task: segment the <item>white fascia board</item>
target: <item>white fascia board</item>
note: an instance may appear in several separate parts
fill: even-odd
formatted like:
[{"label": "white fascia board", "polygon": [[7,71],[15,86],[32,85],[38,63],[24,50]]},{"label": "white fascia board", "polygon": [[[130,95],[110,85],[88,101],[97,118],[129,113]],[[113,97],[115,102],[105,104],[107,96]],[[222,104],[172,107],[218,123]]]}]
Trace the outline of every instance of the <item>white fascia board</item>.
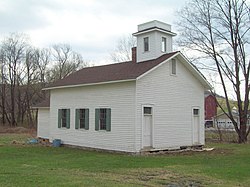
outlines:
[{"label": "white fascia board", "polygon": [[31,109],[50,109],[50,107],[31,107]]},{"label": "white fascia board", "polygon": [[162,62],[156,66],[146,72],[138,77],[137,78],[136,80],[138,80],[145,76],[156,69],[164,64],[178,55],[180,52],[177,53],[171,57]]},{"label": "white fascia board", "polygon": [[162,29],[157,28],[153,28],[151,29],[146,30],[142,31],[139,31],[135,33],[131,34],[134,36],[137,36],[143,34],[154,31],[157,31],[162,32],[168,34],[172,36],[176,36],[178,34],[172,33],[174,32],[164,30]]},{"label": "white fascia board", "polygon": [[51,90],[55,89],[68,88],[80,87],[89,86],[99,85],[106,84],[119,83],[133,81],[137,80],[135,79],[125,79],[125,80],[109,81],[105,82],[91,83],[85,84],[69,85],[63,86],[59,86],[44,88],[41,90]]}]

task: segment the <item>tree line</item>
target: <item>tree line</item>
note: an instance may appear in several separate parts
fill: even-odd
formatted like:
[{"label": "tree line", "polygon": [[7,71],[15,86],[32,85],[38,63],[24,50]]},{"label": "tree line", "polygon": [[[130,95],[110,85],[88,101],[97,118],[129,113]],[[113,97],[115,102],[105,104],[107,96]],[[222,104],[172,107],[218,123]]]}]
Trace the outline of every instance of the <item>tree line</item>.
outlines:
[{"label": "tree line", "polygon": [[47,93],[41,90],[47,85],[57,80],[61,79],[82,68],[88,66],[88,62],[84,61],[82,55],[74,51],[69,44],[55,44],[47,48],[37,48],[31,45],[27,35],[18,33],[12,33],[2,39],[0,46],[0,102],[0,124],[14,126],[23,125],[27,125],[30,127],[35,127],[37,115],[37,111],[32,109],[33,106],[48,97]]}]

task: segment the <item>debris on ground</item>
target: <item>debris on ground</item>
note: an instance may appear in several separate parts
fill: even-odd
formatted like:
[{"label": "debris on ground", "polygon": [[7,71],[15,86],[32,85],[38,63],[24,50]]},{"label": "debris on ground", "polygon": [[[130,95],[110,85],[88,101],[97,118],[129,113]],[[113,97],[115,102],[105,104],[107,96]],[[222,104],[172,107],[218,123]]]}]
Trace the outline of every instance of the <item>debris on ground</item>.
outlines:
[{"label": "debris on ground", "polygon": [[27,144],[37,144],[38,143],[38,139],[32,138],[34,139],[29,139],[27,140]]},{"label": "debris on ground", "polygon": [[51,142],[50,144],[49,139],[42,138],[38,138],[38,143],[42,145],[49,146],[51,146]]},{"label": "debris on ground", "polygon": [[162,154],[192,154],[192,152],[209,152],[214,150],[216,148],[210,148],[200,147],[196,148],[198,147],[184,147],[186,148],[178,149],[155,149],[145,150],[140,153],[143,155],[148,155],[157,154],[155,155]]},{"label": "debris on ground", "polygon": [[24,145],[26,144],[22,141],[13,140],[11,143],[11,144],[18,145]]}]

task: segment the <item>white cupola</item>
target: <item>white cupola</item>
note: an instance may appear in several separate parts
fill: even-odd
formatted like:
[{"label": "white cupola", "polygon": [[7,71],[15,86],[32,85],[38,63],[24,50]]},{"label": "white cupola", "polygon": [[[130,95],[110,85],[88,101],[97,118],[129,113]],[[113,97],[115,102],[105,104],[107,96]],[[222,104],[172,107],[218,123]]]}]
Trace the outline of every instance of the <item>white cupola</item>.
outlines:
[{"label": "white cupola", "polygon": [[156,20],[138,25],[138,32],[134,33],[133,36],[137,37],[137,41],[136,56],[137,62],[140,62],[157,58],[166,53],[168,53],[172,52],[172,37],[177,35],[175,33],[171,32],[171,25],[170,25]]}]

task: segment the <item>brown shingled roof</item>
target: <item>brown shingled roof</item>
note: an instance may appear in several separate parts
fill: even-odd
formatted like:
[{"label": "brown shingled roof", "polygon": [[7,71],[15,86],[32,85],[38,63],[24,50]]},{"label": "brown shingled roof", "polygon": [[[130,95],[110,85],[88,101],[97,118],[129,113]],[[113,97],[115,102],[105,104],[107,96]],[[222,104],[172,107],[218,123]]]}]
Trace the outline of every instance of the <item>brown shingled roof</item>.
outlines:
[{"label": "brown shingled roof", "polygon": [[44,89],[52,89],[56,87],[60,87],[77,85],[90,84],[100,83],[104,82],[117,81],[136,79],[138,77],[151,69],[167,59],[173,56],[179,52],[174,52],[166,54],[165,54],[156,59],[142,62],[138,63],[135,63],[131,61],[128,62],[118,63],[108,65],[92,67],[84,68],[64,78],[53,83]]}]

